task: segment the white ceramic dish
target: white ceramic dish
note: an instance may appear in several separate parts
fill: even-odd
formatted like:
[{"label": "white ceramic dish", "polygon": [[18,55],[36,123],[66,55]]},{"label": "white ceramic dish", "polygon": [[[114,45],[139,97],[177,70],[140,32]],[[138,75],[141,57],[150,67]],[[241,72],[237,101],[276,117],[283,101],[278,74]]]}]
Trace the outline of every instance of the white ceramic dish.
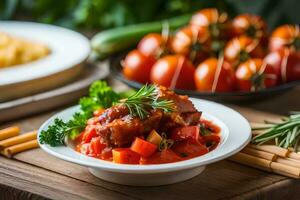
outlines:
[{"label": "white ceramic dish", "polygon": [[[67,146],[57,147],[51,147],[48,145],[41,145],[41,148],[50,154],[59,158],[88,167],[91,173],[96,176],[107,181],[126,185],[145,186],[149,186],[171,184],[189,179],[199,174],[204,170],[206,165],[213,163],[226,158],[238,152],[250,141],[251,135],[251,129],[247,120],[237,112],[227,107],[220,104],[204,100],[190,98],[197,109],[203,111],[203,118],[211,120],[216,124],[221,127],[221,141],[218,147],[214,150],[205,155],[184,161],[167,164],[151,165],[133,165],[117,164],[86,156],[77,152],[73,149]],[[75,106],[65,110],[55,115],[47,121],[40,127],[38,135],[50,125],[51,125],[56,117],[68,120],[79,107]]]},{"label": "white ceramic dish", "polygon": [[[17,65],[5,68],[0,68],[0,92],[1,90],[0,100],[5,99],[4,93],[9,93],[12,86],[16,89],[25,85],[29,85],[29,81],[36,80],[41,80],[46,77],[52,76],[52,79],[46,80],[48,84],[43,84],[43,80],[39,82],[41,84],[31,83],[31,87],[23,89],[30,90],[33,88],[38,88],[43,87],[43,91],[47,87],[51,87],[51,84],[55,85],[62,84],[69,80],[72,77],[80,73],[80,69],[74,69],[88,57],[90,50],[89,40],[82,35],[74,31],[56,26],[29,22],[7,21],[0,21],[0,31],[10,34],[10,35],[45,44],[50,48],[51,53],[44,58],[35,61],[20,65]],[[69,73],[62,75],[62,73],[68,71]],[[9,96],[14,96],[14,93]],[[36,92],[35,90],[30,93]]]}]

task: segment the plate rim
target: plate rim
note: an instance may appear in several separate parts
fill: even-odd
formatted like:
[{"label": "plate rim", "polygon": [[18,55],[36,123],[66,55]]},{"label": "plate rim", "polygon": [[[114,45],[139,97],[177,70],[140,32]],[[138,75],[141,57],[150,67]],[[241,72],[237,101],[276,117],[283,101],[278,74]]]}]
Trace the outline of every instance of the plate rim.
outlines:
[{"label": "plate rim", "polygon": [[[173,163],[153,165],[136,165],[118,164],[107,161],[100,160],[95,158],[89,157],[79,153],[69,147],[65,146],[57,147],[51,147],[48,145],[39,143],[42,149],[48,153],[54,156],[67,161],[92,168],[121,173],[137,173],[141,174],[156,173],[162,173],[167,172],[184,170],[188,169],[207,165],[229,157],[238,152],[242,149],[250,142],[251,136],[251,128],[249,122],[238,112],[228,107],[221,104],[205,100],[201,100],[193,98],[191,98],[192,102],[204,103],[219,107],[219,108],[223,108],[223,112],[234,115],[238,118],[243,125],[245,130],[243,134],[245,134],[240,144],[235,144],[235,148],[230,150],[225,154],[220,153],[222,149],[227,148],[229,144],[232,137],[236,140],[240,131],[236,131],[235,136],[231,135],[234,133],[229,133],[227,140],[220,147],[209,153],[202,156],[187,160]],[[66,109],[58,113],[51,117],[39,128],[38,133],[38,142],[40,135],[41,131],[49,125],[56,117],[67,113],[68,112],[75,112],[79,106],[78,105]],[[220,119],[214,115],[212,116],[225,123],[231,132],[233,126],[237,125],[233,123],[229,127],[224,121],[224,119]],[[59,151],[67,151],[72,153],[72,158],[67,155],[59,153]],[[212,114],[208,112],[208,114]],[[238,140],[242,138],[240,137]],[[219,155],[215,154],[219,153]]]},{"label": "plate rim", "polygon": [[[36,27],[34,28],[40,27],[43,31],[56,30],[63,31],[63,33],[67,33],[77,39],[77,41],[81,40],[80,41],[84,48],[81,53],[83,55],[79,58],[76,58],[71,61],[73,64],[63,66],[52,71],[47,73],[34,75],[29,77],[24,76],[22,79],[16,79],[12,81],[10,80],[5,80],[0,83],[0,87],[5,87],[11,85],[18,84],[29,81],[39,79],[53,75],[57,74],[70,69],[86,61],[88,57],[91,50],[90,44],[88,38],[82,34],[73,30],[59,26],[54,25],[35,22],[26,21],[8,20],[0,20],[0,24],[8,24],[11,26],[13,25],[17,27],[19,25],[31,27]],[[30,62],[18,65],[11,66],[2,68],[0,68],[0,73],[9,73],[7,74],[13,73],[10,71],[17,71],[18,68],[23,68],[21,69],[26,71],[30,70],[33,66],[38,65],[44,65],[50,62],[48,59],[52,59],[53,54],[50,54],[43,58]],[[11,34],[3,28],[0,31]],[[28,39],[35,40],[34,36]],[[21,34],[17,37],[22,37]],[[46,45],[49,46],[49,43]]]}]

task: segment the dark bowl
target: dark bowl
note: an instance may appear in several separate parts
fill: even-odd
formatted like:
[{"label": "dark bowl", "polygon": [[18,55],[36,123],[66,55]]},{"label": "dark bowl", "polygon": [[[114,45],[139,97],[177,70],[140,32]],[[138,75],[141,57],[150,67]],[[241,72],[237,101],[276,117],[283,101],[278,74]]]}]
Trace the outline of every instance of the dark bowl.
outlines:
[{"label": "dark bowl", "polygon": [[[208,92],[201,92],[194,90],[187,90],[175,89],[175,93],[187,95],[193,97],[212,100],[216,101],[231,102],[244,102],[251,101],[264,100],[286,92],[300,84],[300,79],[299,81],[295,81],[279,85],[275,87],[270,88],[252,92],[232,91],[234,92],[214,92],[216,93]],[[131,87],[136,89],[140,89],[143,85],[143,84],[133,81],[127,79],[123,76],[122,69],[120,61],[125,57],[121,55],[110,59],[110,70],[114,77]]]}]

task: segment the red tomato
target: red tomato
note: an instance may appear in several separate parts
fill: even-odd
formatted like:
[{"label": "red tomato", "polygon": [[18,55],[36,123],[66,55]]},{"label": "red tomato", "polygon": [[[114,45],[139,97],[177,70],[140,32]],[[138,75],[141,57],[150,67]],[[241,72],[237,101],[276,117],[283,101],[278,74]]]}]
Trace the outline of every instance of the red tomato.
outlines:
[{"label": "red tomato", "polygon": [[265,54],[265,53],[261,45],[259,40],[252,39],[249,37],[242,35],[244,36],[237,37],[230,40],[226,45],[224,50],[224,54],[225,60],[226,60],[231,63],[235,66],[239,64],[240,63],[245,61],[251,57],[258,58],[263,58]]},{"label": "red tomato", "polygon": [[78,145],[78,149],[77,150],[81,153],[87,155],[89,155],[90,151],[90,144],[88,143],[84,143],[86,144],[82,144]]},{"label": "red tomato", "polygon": [[271,52],[266,56],[265,60],[267,64],[274,68],[279,82],[284,81],[282,82],[287,82],[296,80],[300,80],[300,52],[296,52],[288,50],[281,49],[281,50]]},{"label": "red tomato", "polygon": [[178,155],[184,159],[189,159],[194,157],[203,155],[209,152],[208,148],[200,143],[198,142],[187,140],[179,142],[175,143],[172,147],[172,150]]},{"label": "red tomato", "polygon": [[218,62],[218,61],[216,58],[210,58],[199,64],[196,70],[194,77],[195,82],[197,90],[202,91],[213,91],[213,88],[214,80],[216,85],[215,91],[222,92],[233,91],[234,89],[235,79],[234,72],[231,66],[228,62],[224,61],[219,75],[217,78],[216,74]]},{"label": "red tomato", "polygon": [[150,33],[142,38],[139,43],[137,49],[142,53],[147,56],[159,57],[162,52],[164,49],[165,42],[161,34],[155,33]]},{"label": "red tomato", "polygon": [[203,52],[205,49],[204,43],[207,41],[208,37],[208,32],[203,28],[196,28],[192,26],[187,26],[182,28],[175,34],[171,43],[171,47],[173,52],[177,54],[183,54],[181,55],[189,56],[192,51],[193,51],[198,54],[201,52],[201,55],[196,55],[199,57],[202,57],[204,53]]},{"label": "red tomato", "polygon": [[113,160],[113,162],[121,164],[139,164],[140,159],[140,155],[134,152],[128,148],[116,148],[112,150]]},{"label": "red tomato", "polygon": [[90,153],[89,151],[90,156],[94,156],[95,157],[99,156],[102,152],[102,151],[106,146],[106,145],[101,143],[100,141],[100,137],[96,137],[92,138],[92,139],[90,143],[90,148],[89,146]]},{"label": "red tomato", "polygon": [[267,34],[267,26],[265,21],[259,16],[251,14],[242,14],[240,15],[235,17],[232,21],[231,25],[231,29],[233,33],[234,38],[235,37],[243,35],[246,35],[252,38],[261,38],[266,36]]},{"label": "red tomato", "polygon": [[157,61],[154,65],[151,71],[150,78],[153,83],[164,86],[169,87],[174,87],[178,89],[188,89],[190,90],[194,89],[194,83],[191,77],[195,76],[194,75],[195,69],[192,63],[187,59],[183,56],[179,55],[170,55],[162,58]]},{"label": "red tomato", "polygon": [[277,78],[276,73],[274,69],[268,65],[263,69],[263,60],[261,59],[249,59],[249,60],[239,65],[236,71],[236,77],[237,81],[238,89],[242,91],[255,91],[262,88],[267,88],[275,86],[277,82]]},{"label": "red tomato", "polygon": [[156,145],[144,140],[137,137],[136,137],[132,144],[130,149],[135,152],[144,157],[147,157],[151,155],[156,151],[157,147],[157,145]]},{"label": "red tomato", "polygon": [[106,147],[102,150],[101,155],[101,159],[106,160],[112,161],[112,147]]},{"label": "red tomato", "polygon": [[123,66],[123,73],[124,75],[127,79],[136,81],[141,83],[145,83],[149,82],[150,72],[152,67],[155,62],[155,58],[152,56],[146,56],[139,51],[137,50],[132,50],[132,51],[128,53],[124,61]]},{"label": "red tomato", "polygon": [[181,160],[181,158],[175,153],[171,150],[169,149],[165,149],[160,152],[157,152],[155,153],[151,156],[146,158],[142,157],[141,156],[140,163],[141,164],[159,164],[168,163],[177,162]]},{"label": "red tomato", "polygon": [[90,142],[92,138],[98,136],[96,132],[95,126],[93,125],[88,125],[85,129],[82,139],[82,143],[86,143]]},{"label": "red tomato", "polygon": [[199,135],[200,131],[199,126],[185,126],[187,127],[183,127],[177,128],[172,131],[170,139],[174,140],[175,141],[180,141],[184,140],[189,139],[196,141],[198,141],[199,137]]},{"label": "red tomato", "polygon": [[269,48],[271,51],[275,51],[280,50],[286,48],[292,49],[298,51],[300,50],[300,35],[299,26],[297,25],[282,25],[274,30],[271,35],[270,38],[269,44]]},{"label": "red tomato", "polygon": [[218,38],[222,35],[227,35],[223,32],[227,32],[225,23],[227,22],[227,14],[225,13],[219,13],[217,9],[213,8],[206,8],[208,9],[203,9],[194,14],[191,19],[190,22],[191,25],[200,28],[205,28],[209,32],[209,36],[212,38]]}]

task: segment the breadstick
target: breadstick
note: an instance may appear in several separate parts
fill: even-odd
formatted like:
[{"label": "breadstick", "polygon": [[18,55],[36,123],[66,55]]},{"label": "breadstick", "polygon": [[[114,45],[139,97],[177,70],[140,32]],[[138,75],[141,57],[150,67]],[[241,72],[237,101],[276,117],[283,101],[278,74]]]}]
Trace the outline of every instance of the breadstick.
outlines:
[{"label": "breadstick", "polygon": [[248,147],[267,152],[275,154],[282,157],[287,157],[287,156],[289,152],[289,150],[287,149],[283,149],[285,148],[278,147],[274,145],[255,145],[252,144],[248,145]]},{"label": "breadstick", "polygon": [[2,151],[1,153],[7,157],[11,158],[14,154],[18,153],[31,149],[39,147],[37,140],[38,139],[34,139],[34,140],[29,141],[19,144],[8,147],[3,150]]},{"label": "breadstick", "polygon": [[299,178],[300,174],[300,168],[298,168],[291,166],[281,163],[276,162],[272,162],[271,164],[271,168],[273,172],[289,176],[292,175],[292,177],[296,177]]},{"label": "breadstick", "polygon": [[267,171],[271,171],[270,164],[271,166],[271,162],[272,161],[261,158],[260,158],[243,153],[238,153],[228,159],[232,161],[233,161],[250,166],[252,167],[261,169]]},{"label": "breadstick", "polygon": [[298,162],[294,160],[288,158],[284,158],[278,157],[276,161],[278,163],[279,163],[291,166],[296,167],[300,169],[300,162]]},{"label": "breadstick", "polygon": [[10,138],[0,141],[0,149],[3,149],[7,147],[22,143],[32,140],[36,139],[37,137],[37,131],[31,131],[33,132],[24,133],[26,134],[21,134],[21,135]]},{"label": "breadstick", "polygon": [[300,155],[298,153],[294,152],[289,152],[291,153],[288,153],[287,157],[288,155],[288,157],[296,160],[300,160]]},{"label": "breadstick", "polygon": [[0,141],[11,137],[16,136],[20,133],[20,128],[16,126],[12,126],[14,127],[10,127],[0,130]]},{"label": "breadstick", "polygon": [[278,156],[272,153],[267,152],[255,149],[247,147],[245,148],[244,148],[241,152],[245,153],[249,155],[255,156],[261,158],[272,161],[275,161],[277,157]]}]

